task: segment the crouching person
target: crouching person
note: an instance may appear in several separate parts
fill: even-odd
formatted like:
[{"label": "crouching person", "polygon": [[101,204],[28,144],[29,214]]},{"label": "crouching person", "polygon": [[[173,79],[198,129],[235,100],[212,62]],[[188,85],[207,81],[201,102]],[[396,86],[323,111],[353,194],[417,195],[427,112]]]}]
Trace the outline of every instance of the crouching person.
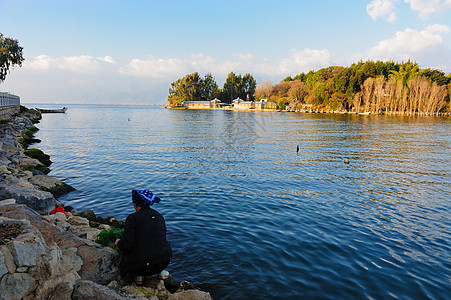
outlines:
[{"label": "crouching person", "polygon": [[149,276],[161,273],[166,274],[164,270],[168,265],[170,261],[172,253],[171,247],[166,238],[166,227],[164,218],[160,213],[149,207],[154,203],[160,202],[160,199],[151,192],[147,190],[132,190],[132,198],[135,211],[126,218],[123,236],[115,241],[115,245],[124,253],[120,266],[121,275],[129,284],[134,278],[135,284],[142,284],[142,276]]}]

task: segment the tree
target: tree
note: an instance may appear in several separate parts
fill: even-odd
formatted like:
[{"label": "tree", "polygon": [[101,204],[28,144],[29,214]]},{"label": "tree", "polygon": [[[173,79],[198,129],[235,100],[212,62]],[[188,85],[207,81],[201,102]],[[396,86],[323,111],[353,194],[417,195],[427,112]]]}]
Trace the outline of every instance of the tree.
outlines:
[{"label": "tree", "polygon": [[288,76],[282,81],[287,82],[293,81],[293,78],[290,76]]},{"label": "tree", "polygon": [[254,95],[256,88],[257,85],[255,80],[253,76],[248,73],[246,74],[245,74],[242,80],[243,89],[244,95],[245,97],[249,96],[249,100],[251,100],[251,102],[254,98]]},{"label": "tree", "polygon": [[306,76],[306,74],[304,73],[302,73],[297,75],[292,79],[295,80],[299,80],[305,82]]},{"label": "tree", "polygon": [[301,81],[299,81],[292,85],[288,92],[288,95],[291,100],[293,100],[298,101],[302,103],[305,103],[305,98],[308,94],[308,93],[305,87],[305,83]]},{"label": "tree", "polygon": [[22,53],[23,48],[19,45],[18,41],[13,39],[4,37],[2,33],[0,33],[0,83],[5,80],[6,76],[8,73],[11,67],[17,66],[21,66],[24,59]]},{"label": "tree", "polygon": [[420,72],[418,64],[413,62],[409,60],[408,62],[400,66],[399,70],[397,71],[394,70],[390,71],[392,77],[393,75],[395,79],[395,81],[401,80],[404,86],[407,86],[407,80],[412,77],[418,76]]},{"label": "tree", "polygon": [[444,72],[439,70],[433,69],[428,68],[421,71],[420,74],[425,77],[430,79],[432,82],[436,82],[439,85],[445,85],[449,83],[451,79],[446,77]]},{"label": "tree", "polygon": [[200,100],[202,96],[202,81],[198,73],[197,72],[189,74],[182,78],[172,83],[171,82],[171,87],[169,90],[168,102],[172,104],[178,104],[184,101],[193,101]]},{"label": "tree", "polygon": [[216,83],[214,78],[211,73],[207,73],[201,83],[201,98],[204,100],[211,100],[213,95],[214,91],[218,89],[218,87]]},{"label": "tree", "polygon": [[244,94],[243,87],[243,82],[240,74],[237,76],[234,72],[230,72],[227,77],[223,87],[223,92],[226,97],[225,103],[226,102],[231,101],[228,103],[231,103],[233,99],[239,97],[243,99],[246,98],[242,95]]},{"label": "tree", "polygon": [[258,99],[266,98],[270,97],[271,94],[273,89],[273,86],[270,81],[266,80],[264,81],[258,85],[255,91],[255,97]]}]

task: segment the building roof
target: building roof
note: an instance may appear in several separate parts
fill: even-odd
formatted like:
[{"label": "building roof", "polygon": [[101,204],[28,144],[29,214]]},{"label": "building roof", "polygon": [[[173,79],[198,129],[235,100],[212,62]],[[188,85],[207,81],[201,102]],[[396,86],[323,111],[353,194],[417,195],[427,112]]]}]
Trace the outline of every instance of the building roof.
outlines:
[{"label": "building roof", "polygon": [[210,102],[210,101],[184,101],[181,103],[186,104],[208,104],[209,106]]}]

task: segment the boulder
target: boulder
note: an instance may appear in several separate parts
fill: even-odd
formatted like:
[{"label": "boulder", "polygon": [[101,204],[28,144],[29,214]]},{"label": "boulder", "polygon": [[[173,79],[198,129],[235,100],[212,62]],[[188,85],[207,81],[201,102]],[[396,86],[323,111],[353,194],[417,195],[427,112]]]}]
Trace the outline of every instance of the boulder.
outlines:
[{"label": "boulder", "polygon": [[14,199],[4,199],[6,200],[1,200],[0,202],[0,206],[12,204],[15,204],[16,202],[16,200]]},{"label": "boulder", "polygon": [[128,297],[124,297],[120,295],[116,292],[112,290],[105,286],[97,284],[91,281],[81,280],[75,285],[72,295],[72,300],[89,300],[93,299],[102,300],[122,300],[129,299]]},{"label": "boulder", "polygon": [[186,290],[178,292],[177,292],[168,296],[167,300],[210,300],[212,299],[211,295],[207,292],[205,292],[198,290]]},{"label": "boulder", "polygon": [[155,299],[188,300],[212,300],[211,296],[208,292],[204,292],[199,290],[192,289],[188,290],[184,290],[182,285],[178,286],[178,290],[173,293],[166,289],[163,280],[152,277],[150,282],[146,282],[144,286],[137,287],[132,285],[123,286],[120,290],[123,294],[140,297],[144,297],[148,299]]},{"label": "boulder", "polygon": [[95,213],[91,210],[86,210],[81,212],[80,213],[79,211],[78,216],[88,219],[90,221],[96,221],[96,217]]},{"label": "boulder", "polygon": [[78,226],[82,226],[89,227],[89,220],[85,218],[78,216],[72,216],[67,219],[67,222],[72,225]]},{"label": "boulder", "polygon": [[10,250],[12,253],[14,258],[14,262],[17,267],[31,267],[35,266],[41,257],[45,252],[44,244],[43,246],[42,241],[42,237],[38,237],[36,232],[30,233],[22,234],[16,239],[9,243]]},{"label": "boulder", "polygon": [[28,127],[33,126],[33,123],[28,119],[24,117],[16,117],[14,123],[14,124],[18,124],[23,126],[24,127]]},{"label": "boulder", "polygon": [[[6,245],[2,245],[4,246],[0,246],[0,252],[3,257],[3,263],[7,270],[7,272],[11,273],[12,274],[16,272],[16,267],[14,263],[14,259],[12,254]],[[1,278],[2,274],[1,276],[0,274],[0,280]]]},{"label": "boulder", "polygon": [[4,256],[2,251],[0,251],[0,279],[4,274],[8,273],[8,269],[5,262]]},{"label": "boulder", "polygon": [[66,222],[67,218],[66,215],[62,212],[56,212],[54,215],[57,222]]},{"label": "boulder", "polygon": [[55,242],[63,252],[69,248],[77,248],[76,254],[82,259],[83,263],[78,273],[83,280],[90,280],[100,284],[106,284],[116,279],[118,275],[118,270],[119,258],[117,253],[112,249],[107,247],[103,248],[98,244],[78,237],[56,226],[51,222],[47,220],[25,205],[14,204],[6,206],[0,206],[0,215],[13,219],[27,219],[34,226],[38,228],[47,244],[51,244]]},{"label": "boulder", "polygon": [[19,167],[23,168],[24,167],[36,167],[41,165],[41,163],[39,160],[25,156],[20,156],[18,159],[18,161]]},{"label": "boulder", "polygon": [[80,271],[83,264],[83,262],[80,256],[77,255],[77,248],[73,247],[65,249],[62,251],[63,259],[63,260],[73,265],[73,267],[76,272]]},{"label": "boulder", "polygon": [[22,179],[19,179],[18,183],[17,181],[16,183],[22,187],[27,188],[25,189],[36,190],[36,187],[32,184],[26,180]]},{"label": "boulder", "polygon": [[[11,240],[4,245],[0,247],[0,299],[52,299],[70,299],[73,287],[80,277],[75,270],[74,265],[64,259],[64,255],[58,245],[55,242],[48,246],[37,227],[33,226],[27,219],[21,220],[12,219],[0,216],[0,224],[5,228],[13,228],[17,229],[20,225],[19,231],[14,231],[14,235]],[[11,230],[2,232],[11,235]],[[59,297],[52,297],[56,291]]]},{"label": "boulder", "polygon": [[0,165],[0,173],[3,174],[7,175],[11,174],[11,173],[10,169],[9,171],[6,165]]},{"label": "boulder", "polygon": [[50,211],[55,208],[57,202],[51,193],[32,189],[26,188],[14,183],[9,182],[5,181],[0,181],[0,198],[4,199],[8,199],[12,198],[16,200],[16,203],[24,204],[41,214],[46,214]]},{"label": "boulder", "polygon": [[51,193],[56,197],[58,197],[62,195],[75,190],[74,188],[56,178],[44,175],[35,175],[29,179],[29,182],[36,186],[38,186],[41,190],[46,191]]},{"label": "boulder", "polygon": [[12,274],[7,274],[2,277],[0,284],[0,300],[22,299],[26,295],[33,290],[35,281],[35,279],[29,275],[25,273],[16,273]]}]

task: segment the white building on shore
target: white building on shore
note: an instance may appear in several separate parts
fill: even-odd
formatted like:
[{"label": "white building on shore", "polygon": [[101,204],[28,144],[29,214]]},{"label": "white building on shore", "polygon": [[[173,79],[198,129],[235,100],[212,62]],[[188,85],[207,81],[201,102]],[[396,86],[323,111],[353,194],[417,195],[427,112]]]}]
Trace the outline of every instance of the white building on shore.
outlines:
[{"label": "white building on shore", "polygon": [[0,120],[3,120],[8,119],[15,113],[17,113],[20,109],[20,98],[19,96],[7,93],[0,92]]}]

